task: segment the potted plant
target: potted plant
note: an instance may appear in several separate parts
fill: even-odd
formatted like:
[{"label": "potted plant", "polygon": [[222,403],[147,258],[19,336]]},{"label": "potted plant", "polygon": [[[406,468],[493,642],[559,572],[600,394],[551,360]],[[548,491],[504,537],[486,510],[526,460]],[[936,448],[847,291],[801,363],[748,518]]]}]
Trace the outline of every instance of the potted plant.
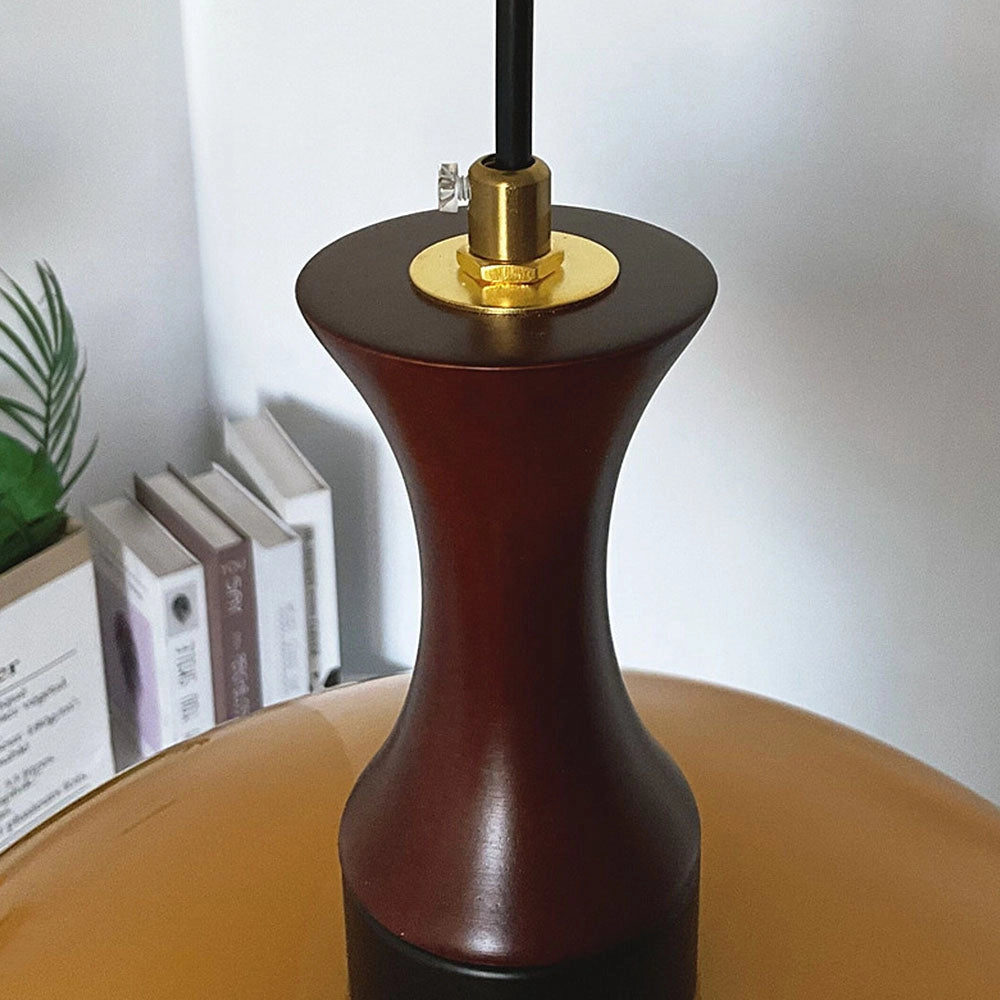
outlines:
[{"label": "potted plant", "polygon": [[20,438],[0,430],[0,574],[58,541],[66,532],[68,522],[65,507],[66,496],[89,462],[96,446],[96,437],[81,460],[72,466],[72,455],[81,412],[81,389],[87,366],[80,357],[73,324],[57,278],[48,263],[35,262],[42,289],[42,303],[39,307],[18,283],[7,277],[10,288],[0,287],[0,294],[12,311],[15,324],[0,320],[0,363],[23,389],[22,399],[0,394],[0,411],[20,433]]},{"label": "potted plant", "polygon": [[85,530],[65,513],[67,495],[94,454],[96,438],[74,464],[73,451],[81,414],[81,391],[86,369],[58,280],[48,263],[35,263],[41,292],[37,302],[11,277],[0,283],[0,388],[18,395],[0,394],[0,528],[0,744],[0,764],[0,851],[52,814],[114,774],[93,571]]}]

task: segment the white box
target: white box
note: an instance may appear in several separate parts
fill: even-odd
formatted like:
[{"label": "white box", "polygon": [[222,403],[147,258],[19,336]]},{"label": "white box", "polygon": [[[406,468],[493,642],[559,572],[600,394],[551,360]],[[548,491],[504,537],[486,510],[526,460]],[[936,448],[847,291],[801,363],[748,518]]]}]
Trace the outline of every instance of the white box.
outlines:
[{"label": "white box", "polygon": [[59,542],[0,576],[0,851],[64,807],[114,775],[93,569],[85,531],[78,526]]}]

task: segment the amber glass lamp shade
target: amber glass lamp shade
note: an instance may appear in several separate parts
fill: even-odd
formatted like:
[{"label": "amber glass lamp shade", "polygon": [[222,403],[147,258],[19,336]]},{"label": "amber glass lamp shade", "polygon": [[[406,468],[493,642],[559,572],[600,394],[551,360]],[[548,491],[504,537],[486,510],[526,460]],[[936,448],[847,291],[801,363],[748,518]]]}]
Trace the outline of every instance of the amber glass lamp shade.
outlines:
[{"label": "amber glass lamp shade", "polygon": [[[347,969],[340,870],[335,845],[337,819],[360,772],[385,739],[401,709],[409,679],[401,676],[310,696],[225,726],[158,755],[61,813],[0,856],[0,996],[28,1000],[119,1000],[347,1000]],[[700,1000],[979,1000],[1000,995],[1000,810],[917,761],[825,719],[740,692],[665,676],[626,674],[629,693],[650,733],[671,748],[699,802],[703,835],[699,962]]]}]

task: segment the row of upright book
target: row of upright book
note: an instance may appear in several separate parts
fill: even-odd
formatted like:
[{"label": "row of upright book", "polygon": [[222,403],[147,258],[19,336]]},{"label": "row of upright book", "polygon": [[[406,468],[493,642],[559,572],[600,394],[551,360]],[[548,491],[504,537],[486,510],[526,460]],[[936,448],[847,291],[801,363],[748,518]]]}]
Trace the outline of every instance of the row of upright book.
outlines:
[{"label": "row of upright book", "polygon": [[172,467],[151,476],[135,476],[135,498],[120,497],[89,509],[87,518],[96,577],[112,741],[119,769],[217,724],[336,683],[341,675],[330,489],[266,409],[259,416],[225,424],[226,463],[190,477]]}]

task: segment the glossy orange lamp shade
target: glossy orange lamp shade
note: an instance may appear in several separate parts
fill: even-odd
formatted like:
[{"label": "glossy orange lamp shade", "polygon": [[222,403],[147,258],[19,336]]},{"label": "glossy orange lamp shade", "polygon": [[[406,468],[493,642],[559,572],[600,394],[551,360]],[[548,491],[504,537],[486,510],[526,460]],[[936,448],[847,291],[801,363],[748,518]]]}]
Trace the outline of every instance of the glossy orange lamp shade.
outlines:
[{"label": "glossy orange lamp shade", "polygon": [[[313,696],[260,713],[159,755],[57,816],[0,857],[0,995],[21,1000],[190,1000],[306,1000],[347,998],[347,977],[339,870],[333,838],[337,817],[359,772],[386,736],[401,707],[409,679],[399,676]],[[667,743],[699,799],[703,843],[699,993],[702,1000],[930,1000],[994,997],[1000,990],[1000,811],[937,772],[873,740],[801,711],[727,689],[665,677],[626,673],[630,694],[651,734]]]}]

